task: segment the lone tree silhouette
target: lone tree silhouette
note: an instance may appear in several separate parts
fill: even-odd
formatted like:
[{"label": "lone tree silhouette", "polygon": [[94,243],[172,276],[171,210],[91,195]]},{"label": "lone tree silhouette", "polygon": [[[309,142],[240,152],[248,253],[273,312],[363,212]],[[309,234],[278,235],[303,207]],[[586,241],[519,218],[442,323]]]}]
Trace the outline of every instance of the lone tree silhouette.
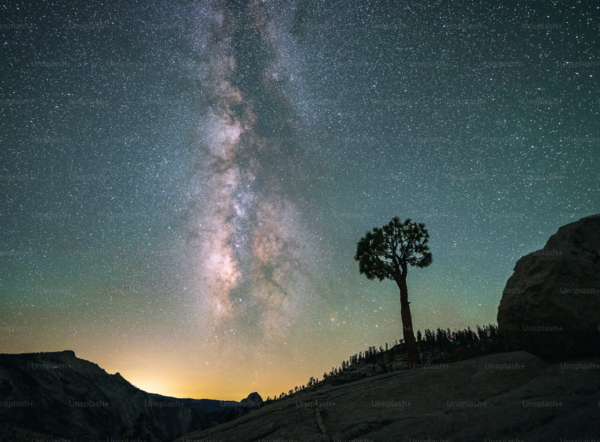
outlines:
[{"label": "lone tree silhouette", "polygon": [[359,262],[360,273],[365,275],[370,281],[376,278],[382,281],[386,278],[395,281],[399,287],[400,291],[401,315],[409,368],[414,365],[421,364],[421,358],[416,344],[411,317],[406,279],[409,265],[421,268],[429,266],[432,262],[432,255],[427,244],[429,239],[429,234],[423,223],[416,224],[407,218],[403,224],[398,217],[394,217],[389,223],[381,228],[375,227],[371,232],[367,231],[365,235],[358,243],[354,259]]}]

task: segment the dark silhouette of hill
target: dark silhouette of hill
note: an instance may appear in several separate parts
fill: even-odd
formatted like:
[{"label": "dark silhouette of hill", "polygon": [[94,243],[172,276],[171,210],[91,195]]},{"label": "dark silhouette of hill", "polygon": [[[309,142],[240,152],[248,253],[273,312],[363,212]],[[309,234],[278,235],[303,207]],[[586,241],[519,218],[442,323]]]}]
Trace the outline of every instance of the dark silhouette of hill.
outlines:
[{"label": "dark silhouette of hill", "polygon": [[95,441],[111,439],[120,440],[169,441],[190,431],[205,429],[226,421],[232,413],[231,402],[226,403],[216,400],[178,399],[145,392],[132,385],[118,373],[111,375],[94,363],[77,358],[72,350],[50,353],[0,354],[0,441],[61,440]]}]

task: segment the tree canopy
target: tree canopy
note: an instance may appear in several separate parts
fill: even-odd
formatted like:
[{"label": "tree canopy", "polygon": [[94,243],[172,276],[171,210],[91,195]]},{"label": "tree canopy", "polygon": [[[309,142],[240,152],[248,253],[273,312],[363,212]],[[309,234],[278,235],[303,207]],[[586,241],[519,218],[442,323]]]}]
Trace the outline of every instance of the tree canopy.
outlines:
[{"label": "tree canopy", "polygon": [[428,247],[429,235],[423,223],[416,223],[407,218],[403,223],[398,217],[394,217],[389,223],[381,228],[375,227],[371,232],[367,232],[357,245],[357,250],[354,258],[359,262],[359,271],[371,280],[376,279],[382,280],[386,278],[395,280],[399,277],[406,277],[407,265],[423,268],[429,266],[432,262],[432,255]]}]

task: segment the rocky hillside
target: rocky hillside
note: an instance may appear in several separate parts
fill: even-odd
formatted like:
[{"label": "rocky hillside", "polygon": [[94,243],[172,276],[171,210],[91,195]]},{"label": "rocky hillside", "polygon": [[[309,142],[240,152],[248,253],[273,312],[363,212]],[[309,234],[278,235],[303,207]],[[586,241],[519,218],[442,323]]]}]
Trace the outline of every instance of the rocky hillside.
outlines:
[{"label": "rocky hillside", "polygon": [[187,442],[213,440],[237,442],[264,440],[326,441],[357,440],[376,442],[430,440],[459,441],[506,440],[547,441],[565,439],[583,440],[598,437],[600,378],[600,358],[572,361],[568,364],[549,364],[526,352],[521,351],[483,356],[460,362],[430,366],[426,368],[388,373],[342,385],[328,386],[278,401],[231,422],[203,431],[188,434],[177,440]]},{"label": "rocky hillside", "polygon": [[96,364],[77,358],[72,350],[52,353],[14,354],[0,354],[0,440],[27,441],[38,439],[93,441],[112,439],[136,439],[152,441],[169,441],[190,431],[208,428],[226,420],[231,411],[231,402],[225,408],[221,401],[211,400],[177,399],[147,393],[135,387],[118,374],[110,375]]}]

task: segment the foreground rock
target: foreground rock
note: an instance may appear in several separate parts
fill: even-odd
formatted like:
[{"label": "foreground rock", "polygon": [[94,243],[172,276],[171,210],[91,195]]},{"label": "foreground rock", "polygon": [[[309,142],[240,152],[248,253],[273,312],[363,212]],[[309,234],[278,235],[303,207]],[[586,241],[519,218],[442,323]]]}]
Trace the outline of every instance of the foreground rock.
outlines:
[{"label": "foreground rock", "polygon": [[97,365],[77,358],[72,351],[51,353],[15,354],[0,354],[0,440],[13,442],[39,440],[103,441],[110,440],[171,440],[187,432],[212,426],[225,421],[230,409],[222,407],[222,401],[210,400],[179,399],[146,393],[133,386],[118,374],[110,375]]},{"label": "foreground rock", "polygon": [[494,439],[537,441],[543,442],[598,437],[600,378],[600,359],[579,360],[578,365],[549,364],[530,354],[522,351],[487,356],[430,368],[390,373],[339,386],[328,386],[315,392],[303,393],[262,408],[236,420],[207,430],[184,435],[178,442],[217,440],[224,442],[254,442],[258,440],[313,441],[362,440],[376,442],[427,440],[438,440],[467,442]]},{"label": "foreground rock", "polygon": [[600,355],[600,214],[563,226],[549,240],[543,249],[522,257],[516,264],[513,275],[509,278],[500,303],[497,319],[500,333],[515,345],[550,362],[556,362],[581,357]]}]

